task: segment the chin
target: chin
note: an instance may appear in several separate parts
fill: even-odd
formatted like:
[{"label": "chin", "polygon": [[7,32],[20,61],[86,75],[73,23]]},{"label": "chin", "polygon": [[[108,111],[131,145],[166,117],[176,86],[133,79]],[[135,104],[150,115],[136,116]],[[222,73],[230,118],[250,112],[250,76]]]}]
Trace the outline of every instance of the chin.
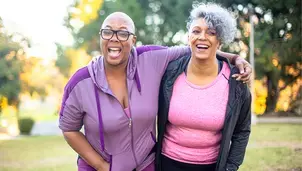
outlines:
[{"label": "chin", "polygon": [[202,54],[195,54],[195,58],[201,60],[205,60],[209,59],[209,55],[204,54],[200,55]]},{"label": "chin", "polygon": [[107,57],[106,60],[107,63],[112,66],[118,66],[124,63],[124,62],[123,58],[113,59],[112,59],[109,57]]}]

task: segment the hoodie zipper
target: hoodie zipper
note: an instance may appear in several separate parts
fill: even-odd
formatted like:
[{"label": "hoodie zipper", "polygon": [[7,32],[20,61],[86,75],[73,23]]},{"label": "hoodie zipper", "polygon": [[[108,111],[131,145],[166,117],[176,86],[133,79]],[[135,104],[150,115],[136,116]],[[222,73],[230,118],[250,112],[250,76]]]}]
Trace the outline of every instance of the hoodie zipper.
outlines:
[{"label": "hoodie zipper", "polygon": [[[138,164],[136,156],[134,150],[134,144],[133,139],[134,141],[133,132],[133,123],[132,116],[130,101],[130,92],[128,95],[128,104],[129,112],[129,116],[126,114],[122,105],[115,96],[110,94],[112,97],[116,99],[121,108],[122,109],[125,116],[126,117],[127,117],[129,121],[128,126],[130,128],[131,136],[131,144],[132,152],[135,162],[136,166],[138,166]],[[127,91],[128,89],[128,84],[127,86]]]},{"label": "hoodie zipper", "polygon": [[[134,144],[133,140],[134,142],[133,131],[133,123],[132,116],[131,105],[131,101],[130,101],[132,89],[129,89],[129,85],[127,81],[126,86],[127,84],[128,96],[128,100],[129,116],[129,127],[131,130],[130,129],[131,133],[131,146],[133,155],[135,162],[137,168],[138,164],[134,149]],[[133,87],[132,85],[131,88]]]},{"label": "hoodie zipper", "polygon": [[130,99],[129,101],[129,106],[128,104],[130,115],[129,122],[129,126],[131,130],[131,144],[133,156],[136,164],[136,168],[138,165],[138,164],[134,149],[134,144],[133,139],[134,141],[133,134],[133,130],[132,121],[131,114]]},{"label": "hoodie zipper", "polygon": [[123,107],[116,97],[110,94],[113,98],[115,98],[123,111],[123,112],[125,116],[126,117],[127,117],[129,121],[128,124],[129,129],[130,127],[131,137],[131,145],[132,151],[136,165],[137,167],[138,165],[138,164],[136,156],[134,152],[134,145],[133,138],[134,140],[133,135],[133,128],[132,124],[133,125],[131,113],[130,103],[130,99],[128,98],[129,105],[128,103],[128,105],[130,116],[127,116],[127,115],[124,110]]}]

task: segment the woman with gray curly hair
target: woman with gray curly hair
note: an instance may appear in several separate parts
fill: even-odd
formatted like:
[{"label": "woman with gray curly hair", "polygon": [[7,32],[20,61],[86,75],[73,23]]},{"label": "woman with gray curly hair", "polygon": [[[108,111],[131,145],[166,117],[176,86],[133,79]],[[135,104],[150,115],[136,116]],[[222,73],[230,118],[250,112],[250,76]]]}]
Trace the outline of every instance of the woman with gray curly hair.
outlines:
[{"label": "woman with gray curly hair", "polygon": [[238,69],[229,63],[227,59],[217,55],[216,52],[222,44],[226,44],[233,41],[236,31],[236,20],[226,9],[216,4],[197,4],[192,10],[189,18],[188,27],[188,42],[192,52],[191,56],[185,56],[169,64],[161,82],[159,99],[158,122],[158,143],[156,161],[156,166],[158,171],[232,171],[238,170],[243,161],[250,133],[251,117],[251,95],[247,85],[234,79],[232,75],[238,73]]}]

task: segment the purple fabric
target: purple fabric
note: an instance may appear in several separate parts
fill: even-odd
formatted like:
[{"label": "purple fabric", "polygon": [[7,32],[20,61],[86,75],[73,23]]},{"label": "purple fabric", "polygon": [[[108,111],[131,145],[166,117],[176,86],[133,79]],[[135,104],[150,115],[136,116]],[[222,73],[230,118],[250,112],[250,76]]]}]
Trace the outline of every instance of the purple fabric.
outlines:
[{"label": "purple fabric", "polygon": [[150,132],[152,138],[155,143],[156,143],[156,139],[154,135],[153,136],[152,132]]},{"label": "purple fabric", "polygon": [[104,139],[103,126],[102,115],[101,111],[100,104],[99,96],[97,87],[94,84],[95,95],[97,107],[98,119],[99,123],[100,139],[101,147],[103,151],[105,150],[104,143]]},{"label": "purple fabric", "polygon": [[[104,68],[103,57],[98,58],[87,66],[75,73],[66,86],[63,101],[64,107],[61,108],[61,116],[59,120],[59,126],[62,131],[72,131],[79,130],[84,125],[85,137],[91,145],[106,161],[110,162],[112,171],[119,171],[132,170],[135,168],[141,168],[154,159],[154,155],[148,156],[155,144],[155,124],[158,105],[158,94],[161,78],[169,62],[181,56],[189,54],[190,51],[188,47],[176,47],[168,48],[152,46],[144,46],[144,48],[138,48],[134,50],[129,58],[127,69],[127,83],[129,98],[129,108],[131,113],[132,123],[131,125],[129,119],[125,114],[123,108],[109,88]],[[82,160],[79,166],[88,165]],[[90,76],[87,76],[87,67]],[[94,88],[97,87],[97,92]],[[98,93],[98,98],[95,97]]]},{"label": "purple fabric", "polygon": [[137,86],[139,92],[141,92],[141,86],[139,77],[138,72],[136,69],[135,75],[135,79]]},{"label": "purple fabric", "polygon": [[155,165],[154,161],[144,169],[141,171],[155,171]]},{"label": "purple fabric", "polygon": [[147,52],[157,50],[167,49],[167,47],[154,45],[142,45],[144,46],[140,46],[136,48],[137,54],[138,56],[145,52]]},{"label": "purple fabric", "polygon": [[86,67],[79,69],[71,78],[67,84],[64,89],[64,93],[61,105],[60,116],[64,115],[63,114],[64,109],[66,100],[68,99],[70,93],[77,84],[81,81],[85,79],[90,77],[90,75],[88,71],[88,68]]},{"label": "purple fabric", "polygon": [[78,161],[78,171],[96,171],[93,167],[89,166],[84,160],[80,158]]}]

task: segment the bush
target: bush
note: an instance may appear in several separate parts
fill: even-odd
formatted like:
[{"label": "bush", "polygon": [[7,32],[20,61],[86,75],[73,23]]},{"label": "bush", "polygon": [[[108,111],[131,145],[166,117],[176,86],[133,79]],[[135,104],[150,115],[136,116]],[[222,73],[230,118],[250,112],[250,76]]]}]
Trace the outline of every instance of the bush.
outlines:
[{"label": "bush", "polygon": [[31,118],[23,118],[18,121],[19,125],[20,133],[23,134],[29,135],[31,131],[34,124],[34,120]]}]

